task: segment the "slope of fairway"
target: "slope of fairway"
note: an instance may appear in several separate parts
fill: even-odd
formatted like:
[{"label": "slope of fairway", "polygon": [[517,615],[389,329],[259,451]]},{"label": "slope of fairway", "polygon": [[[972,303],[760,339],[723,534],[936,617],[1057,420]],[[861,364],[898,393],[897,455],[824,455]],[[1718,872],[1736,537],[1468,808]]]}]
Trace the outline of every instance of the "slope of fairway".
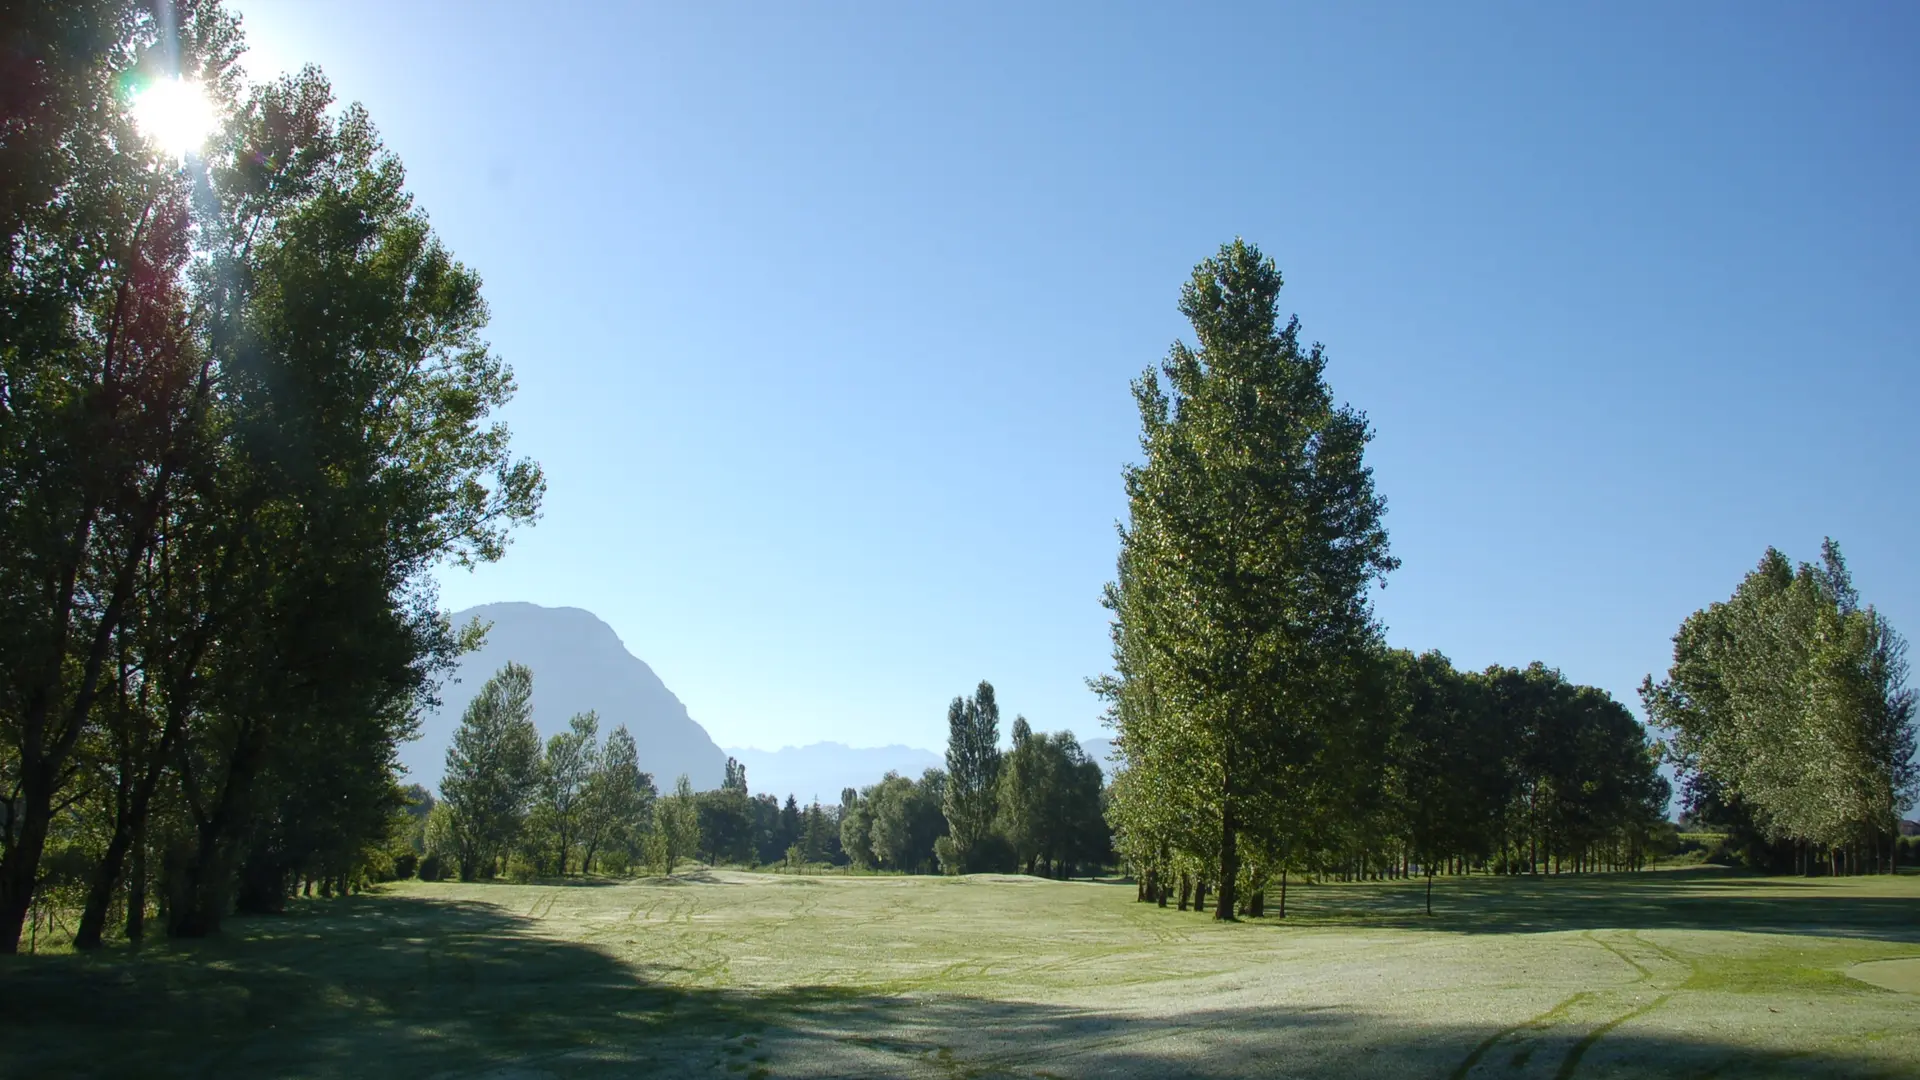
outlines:
[{"label": "slope of fairway", "polygon": [[489,1077],[700,1075],[763,1077],[824,1076],[1591,1077],[1920,1076],[1920,998],[1848,977],[1859,963],[1920,956],[1920,879],[1772,880],[1673,872],[1581,879],[1440,881],[1435,918],[1419,916],[1420,882],[1293,888],[1287,917],[1223,926],[1202,915],[1135,904],[1131,887],[1012,878],[791,877],[703,871],[673,879],[552,886],[403,884],[377,896],[303,904],[289,917],[237,920],[223,940],[150,947],[138,956],[8,958],[0,967],[0,1074]]}]

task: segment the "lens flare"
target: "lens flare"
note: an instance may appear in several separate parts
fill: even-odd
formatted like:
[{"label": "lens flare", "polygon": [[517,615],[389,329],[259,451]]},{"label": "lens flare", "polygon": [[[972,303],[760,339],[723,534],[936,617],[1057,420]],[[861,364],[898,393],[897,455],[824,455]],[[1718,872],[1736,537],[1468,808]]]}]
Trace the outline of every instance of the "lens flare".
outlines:
[{"label": "lens flare", "polygon": [[155,81],[138,93],[131,102],[131,115],[139,132],[167,154],[182,158],[200,149],[218,126],[218,118],[212,103],[196,83],[181,78]]}]

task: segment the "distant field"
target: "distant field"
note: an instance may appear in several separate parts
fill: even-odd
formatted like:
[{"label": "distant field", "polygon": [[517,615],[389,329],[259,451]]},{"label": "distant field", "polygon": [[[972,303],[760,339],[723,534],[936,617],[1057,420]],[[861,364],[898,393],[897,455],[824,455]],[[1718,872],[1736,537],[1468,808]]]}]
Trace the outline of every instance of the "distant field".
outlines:
[{"label": "distant field", "polygon": [[[1435,919],[1419,916],[1420,882],[1293,888],[1287,917],[1235,925],[1134,903],[1132,887],[1005,878],[796,878],[720,872],[632,883],[552,886],[404,884],[382,895],[312,903],[284,918],[237,920],[223,940],[96,957],[7,958],[0,965],[0,1077],[122,1075],[487,1077],[502,1080],[579,1076],[1264,1077],[1920,1077],[1920,997],[1848,977],[1855,963],[1920,956],[1920,878],[1752,879],[1709,871],[1667,871],[1607,878],[1440,881]],[[1884,985],[1902,985],[1903,964],[1862,967]]]}]

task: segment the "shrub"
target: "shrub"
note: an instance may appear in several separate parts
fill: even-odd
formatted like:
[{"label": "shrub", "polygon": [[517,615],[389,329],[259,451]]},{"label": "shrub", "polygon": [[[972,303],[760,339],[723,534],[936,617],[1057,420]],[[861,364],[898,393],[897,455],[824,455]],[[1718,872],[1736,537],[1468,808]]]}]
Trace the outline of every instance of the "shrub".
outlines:
[{"label": "shrub", "polygon": [[436,852],[427,855],[419,861],[417,869],[418,876],[421,880],[431,882],[443,880],[447,875],[447,867],[441,855]]},{"label": "shrub", "polygon": [[414,877],[418,868],[419,856],[411,851],[399,853],[393,860],[391,871],[394,878],[402,880]]}]

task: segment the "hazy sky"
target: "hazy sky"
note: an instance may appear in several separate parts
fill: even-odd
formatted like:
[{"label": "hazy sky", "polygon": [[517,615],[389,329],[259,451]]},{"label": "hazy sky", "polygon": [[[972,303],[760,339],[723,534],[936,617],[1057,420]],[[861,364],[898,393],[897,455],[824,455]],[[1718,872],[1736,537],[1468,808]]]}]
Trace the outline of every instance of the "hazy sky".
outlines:
[{"label": "hazy sky", "polygon": [[1129,381],[1186,331],[1174,303],[1191,266],[1237,234],[1261,245],[1288,277],[1282,301],[1330,351],[1334,393],[1368,412],[1379,433],[1371,453],[1401,568],[1377,602],[1392,644],[1442,650],[1467,667],[1542,660],[1629,702],[1687,612],[1726,595],[1769,543],[1811,559],[1825,533],[1842,540],[1864,594],[1910,634],[1920,633],[1913,471],[1920,441],[1920,5],[1617,4],[1570,16],[1557,5],[949,5],[464,3],[241,0],[257,76],[316,61],[344,99],[366,103],[450,248],[485,276],[495,343],[522,387],[507,418],[550,479],[544,517],[497,566],[442,576],[447,605],[519,600],[592,609],[653,667],[722,745],[944,743],[944,703],[984,677],[1037,726],[1098,734],[1098,704],[1083,685],[1109,658],[1100,587],[1112,573],[1123,464],[1138,452]]}]

